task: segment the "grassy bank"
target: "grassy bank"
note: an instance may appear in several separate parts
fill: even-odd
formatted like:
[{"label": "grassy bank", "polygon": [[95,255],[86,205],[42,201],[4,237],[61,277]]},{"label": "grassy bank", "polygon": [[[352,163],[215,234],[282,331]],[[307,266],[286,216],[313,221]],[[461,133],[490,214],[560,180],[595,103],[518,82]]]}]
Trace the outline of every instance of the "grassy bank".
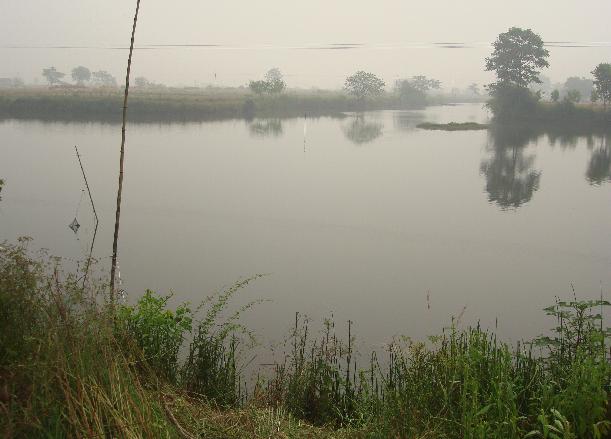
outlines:
[{"label": "grassy bank", "polygon": [[[292,90],[276,95],[253,95],[247,89],[239,88],[217,89],[176,88],[144,89],[132,88],[130,92],[129,119],[134,122],[157,122],[214,120],[232,118],[272,117],[325,116],[339,116],[344,112],[412,108],[408,103],[402,102],[393,94],[384,94],[378,97],[364,100],[358,100],[339,91],[316,91]],[[116,122],[121,119],[122,90],[114,88],[51,88],[39,88],[9,89],[0,90],[0,117],[23,119],[99,121]],[[449,102],[451,98],[433,97],[430,103],[439,104]]]},{"label": "grassy bank", "polygon": [[539,95],[524,87],[510,86],[504,86],[498,88],[493,94],[487,105],[492,112],[494,121],[498,124],[518,124],[529,125],[543,129],[560,129],[576,131],[599,130],[611,130],[611,111],[598,104],[579,104],[566,99],[560,102],[542,102]]},{"label": "grassy bank", "polygon": [[373,354],[368,364],[356,364],[350,325],[337,331],[332,321],[325,322],[321,332],[314,332],[307,321],[296,316],[295,326],[286,343],[286,357],[275,367],[275,372],[246,394],[240,372],[241,353],[249,340],[248,330],[239,324],[239,317],[250,305],[229,316],[221,317],[232,296],[254,279],[245,280],[193,308],[186,304],[168,310],[167,299],[148,291],[134,306],[120,305],[113,310],[104,301],[104,283],[82,284],[82,273],[63,273],[56,260],[29,256],[26,239],[15,245],[4,244],[0,254],[0,432],[5,437],[204,437],[209,438],[292,437],[519,438],[525,437],[574,438],[603,437],[608,428],[607,401],[611,374],[600,311],[606,302],[560,302],[546,310],[555,329],[546,337],[512,348],[478,327],[462,330],[452,327],[424,343],[396,339],[380,357]]}]

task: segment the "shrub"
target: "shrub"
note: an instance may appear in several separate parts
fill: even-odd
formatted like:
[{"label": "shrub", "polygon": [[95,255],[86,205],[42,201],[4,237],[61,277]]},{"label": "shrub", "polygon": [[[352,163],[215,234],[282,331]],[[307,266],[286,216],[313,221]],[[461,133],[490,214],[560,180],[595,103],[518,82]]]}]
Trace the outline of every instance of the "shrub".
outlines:
[{"label": "shrub", "polygon": [[164,297],[156,296],[152,291],[148,290],[138,301],[136,306],[122,306],[119,310],[119,320],[142,351],[147,363],[161,375],[172,382],[176,381],[178,366],[178,355],[185,338],[185,334],[191,331],[192,315],[188,304],[183,304],[178,307],[175,312],[167,309],[167,302],[173,296],[169,295]]}]

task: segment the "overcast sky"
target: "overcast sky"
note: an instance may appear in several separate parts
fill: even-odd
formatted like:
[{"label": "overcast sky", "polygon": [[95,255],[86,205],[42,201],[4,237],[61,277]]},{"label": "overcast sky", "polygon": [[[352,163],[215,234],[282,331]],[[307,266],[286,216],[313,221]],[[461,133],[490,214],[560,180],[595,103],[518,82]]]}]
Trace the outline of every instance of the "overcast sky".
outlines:
[{"label": "overcast sky", "polygon": [[[214,83],[221,85],[240,85],[261,77],[270,67],[278,67],[284,72],[289,86],[310,87],[340,87],[346,75],[361,69],[376,73],[389,84],[398,78],[422,74],[440,79],[446,87],[465,86],[472,82],[485,83],[492,78],[483,70],[484,59],[490,52],[489,43],[511,26],[531,28],[549,42],[584,42],[587,47],[550,47],[550,68],[543,73],[555,81],[562,81],[569,76],[588,76],[598,62],[611,62],[611,33],[608,22],[611,15],[611,0],[512,0],[429,0],[425,1],[391,0],[364,1],[360,0],[226,0],[220,1],[190,0],[142,0],[135,45],[143,48],[134,54],[134,75],[169,84],[198,85]],[[76,65],[84,65],[93,70],[107,70],[119,78],[124,75],[127,51],[115,48],[128,45],[135,0],[0,0],[0,77],[22,76],[26,81],[41,80],[42,67],[54,66],[66,73]],[[168,44],[217,44],[222,47],[159,47]],[[362,44],[357,49],[331,49],[332,45],[343,43]],[[459,49],[433,43],[461,43]],[[45,48],[51,46],[85,46],[80,48]]]}]

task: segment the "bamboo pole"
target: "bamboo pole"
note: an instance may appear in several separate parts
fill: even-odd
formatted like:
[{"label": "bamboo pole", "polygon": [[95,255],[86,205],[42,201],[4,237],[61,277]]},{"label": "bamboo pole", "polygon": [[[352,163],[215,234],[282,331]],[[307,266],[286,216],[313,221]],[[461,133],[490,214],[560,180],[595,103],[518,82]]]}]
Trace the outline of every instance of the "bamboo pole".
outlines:
[{"label": "bamboo pole", "polygon": [[113,248],[110,281],[110,299],[111,311],[114,312],[115,298],[115,276],[117,261],[117,252],[120,218],[122,190],[124,171],[124,155],[126,132],[127,104],[128,100],[129,82],[133,49],[138,15],[140,3],[140,0],[137,0],[135,13],[133,23],[126,75],[123,109],[122,120],[122,132],[119,166],[119,173],[115,223],[113,241]]}]

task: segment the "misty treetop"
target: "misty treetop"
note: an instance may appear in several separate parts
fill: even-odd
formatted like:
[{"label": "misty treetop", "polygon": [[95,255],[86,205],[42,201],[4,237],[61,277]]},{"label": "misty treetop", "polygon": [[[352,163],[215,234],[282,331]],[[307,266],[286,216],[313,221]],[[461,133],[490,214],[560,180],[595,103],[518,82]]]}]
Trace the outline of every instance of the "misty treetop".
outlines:
[{"label": "misty treetop", "polygon": [[423,92],[427,92],[427,91],[441,88],[441,81],[427,77],[422,75],[412,77],[410,82],[414,88]]},{"label": "misty treetop", "polygon": [[492,88],[505,85],[525,87],[532,83],[540,83],[539,75],[542,68],[550,67],[548,61],[549,51],[544,48],[544,43],[541,37],[529,29],[525,30],[517,27],[512,27],[506,33],[501,33],[493,44],[494,51],[490,57],[486,58],[486,70],[496,72],[497,82],[490,85]]},{"label": "misty treetop", "polygon": [[280,69],[276,68],[271,68],[265,75],[265,80],[270,86],[270,90],[275,93],[280,93],[286,88],[286,84],[283,78],[283,74],[281,73]]},{"label": "misty treetop", "polygon": [[569,102],[575,104],[581,101],[582,97],[582,95],[580,91],[579,90],[571,89],[572,90],[568,90],[567,95],[565,99]]},{"label": "misty treetop", "polygon": [[286,84],[284,80],[280,69],[276,68],[272,68],[264,75],[264,80],[250,81],[249,83],[249,87],[252,92],[258,95],[267,94],[278,94],[283,92],[286,88]]},{"label": "misty treetop", "polygon": [[[84,66],[77,66],[71,70],[71,79],[79,86],[84,86],[91,81],[92,85],[104,87],[117,87],[117,82],[113,75],[103,70],[91,72],[90,69]],[[47,81],[50,86],[59,85],[68,85],[63,80],[66,74],[57,70],[56,67],[50,67],[42,70],[42,75]]]},{"label": "misty treetop", "polygon": [[91,79],[91,73],[89,69],[83,66],[78,66],[73,69],[71,73],[72,79],[78,84],[76,85],[82,86]]},{"label": "misty treetop", "polygon": [[113,75],[104,70],[100,70],[92,73],[93,82],[98,86],[109,87],[117,87],[117,82]]},{"label": "misty treetop", "polygon": [[363,99],[367,97],[372,97],[377,96],[383,93],[385,85],[385,82],[374,74],[367,72],[361,70],[346,78],[344,87],[347,92],[359,99]]},{"label": "misty treetop", "polygon": [[441,82],[437,80],[428,78],[422,75],[412,77],[411,79],[400,79],[395,81],[394,91],[398,96],[401,103],[416,106],[425,106],[427,102],[426,93],[433,89],[439,89],[441,86]]},{"label": "misty treetop", "polygon": [[42,75],[48,81],[49,85],[54,85],[62,83],[62,79],[65,75],[65,73],[60,72],[54,67],[48,67],[50,68],[43,69]]},{"label": "misty treetop", "polygon": [[611,101],[611,63],[601,63],[596,67],[592,73],[594,76],[595,97],[601,100],[606,111],[607,103]]},{"label": "misty treetop", "polygon": [[564,88],[567,92],[574,91],[579,92],[580,97],[585,99],[590,97],[593,89],[593,80],[588,78],[570,77],[565,81]]}]

